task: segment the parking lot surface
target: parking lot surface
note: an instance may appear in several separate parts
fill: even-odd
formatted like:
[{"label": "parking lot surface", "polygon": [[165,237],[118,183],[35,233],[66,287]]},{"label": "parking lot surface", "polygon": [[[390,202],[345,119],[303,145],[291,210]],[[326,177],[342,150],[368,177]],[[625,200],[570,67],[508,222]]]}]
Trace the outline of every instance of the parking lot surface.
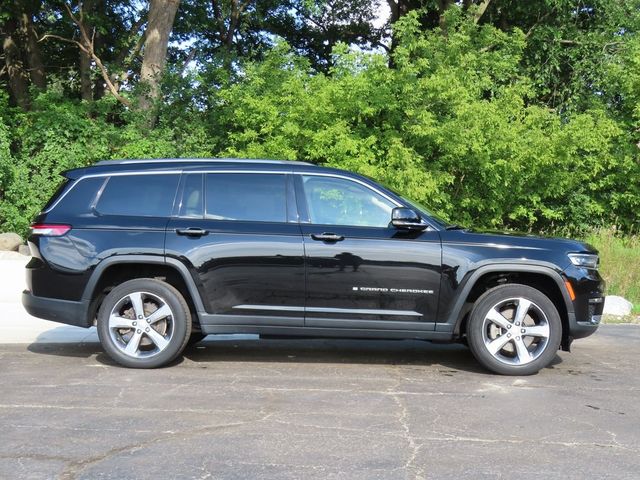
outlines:
[{"label": "parking lot surface", "polygon": [[282,479],[555,478],[640,478],[640,326],[604,326],[593,337],[574,343],[573,353],[559,352],[553,366],[532,377],[498,377],[480,369],[465,346],[406,341],[291,340],[206,340],[169,368],[148,371],[124,369],[113,364],[96,343],[0,345],[0,479],[124,479],[242,479],[265,478]]}]

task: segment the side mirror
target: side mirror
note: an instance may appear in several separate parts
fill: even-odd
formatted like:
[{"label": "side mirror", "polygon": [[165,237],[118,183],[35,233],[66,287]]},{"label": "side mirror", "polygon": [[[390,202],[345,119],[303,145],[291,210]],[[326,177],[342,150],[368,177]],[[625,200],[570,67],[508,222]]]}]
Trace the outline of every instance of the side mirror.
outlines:
[{"label": "side mirror", "polygon": [[393,226],[399,229],[416,230],[422,230],[426,229],[428,225],[423,222],[419,214],[411,208],[401,207],[397,207],[392,210],[392,217],[391,222]]}]

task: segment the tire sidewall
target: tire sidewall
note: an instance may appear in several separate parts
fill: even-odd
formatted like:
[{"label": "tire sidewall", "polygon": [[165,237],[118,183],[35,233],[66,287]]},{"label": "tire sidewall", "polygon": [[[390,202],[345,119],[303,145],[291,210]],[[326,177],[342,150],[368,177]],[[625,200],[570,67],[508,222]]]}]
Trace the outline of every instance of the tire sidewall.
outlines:
[{"label": "tire sidewall", "polygon": [[[112,359],[123,366],[134,368],[155,368],[165,365],[175,359],[183,350],[190,336],[191,330],[191,316],[188,306],[179,291],[167,283],[154,279],[135,279],[123,283],[111,290],[103,301],[98,314],[97,323],[98,335],[103,348]],[[149,358],[133,358],[123,353],[114,343],[109,333],[109,316],[116,303],[129,294],[137,291],[150,293],[156,295],[168,304],[172,311],[173,334],[168,346],[161,352]]]},{"label": "tire sidewall", "polygon": [[[496,373],[507,375],[529,375],[537,373],[541,369],[547,367],[555,357],[561,342],[562,332],[562,323],[555,305],[545,294],[535,288],[524,285],[511,284],[496,287],[484,293],[476,302],[471,312],[467,330],[467,334],[469,346],[476,359],[486,368]],[[502,300],[516,297],[525,298],[536,304],[546,315],[549,326],[549,337],[545,349],[537,359],[525,365],[509,365],[499,361],[486,348],[483,338],[483,325],[485,317],[491,308]]]}]

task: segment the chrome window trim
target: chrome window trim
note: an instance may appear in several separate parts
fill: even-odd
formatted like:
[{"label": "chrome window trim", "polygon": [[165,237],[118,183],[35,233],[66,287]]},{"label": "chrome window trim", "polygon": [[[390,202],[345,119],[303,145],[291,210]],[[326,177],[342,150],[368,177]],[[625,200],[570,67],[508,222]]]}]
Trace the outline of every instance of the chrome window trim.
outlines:
[{"label": "chrome window trim", "polygon": [[[311,172],[299,172],[297,171],[292,174],[298,175],[332,177],[350,181],[357,183],[374,192],[391,202],[396,207],[406,207],[406,205],[400,203],[388,195],[369,184],[359,179],[348,176],[333,173]],[[438,231],[430,222],[423,218],[422,220],[429,230]],[[335,226],[354,227],[359,227],[354,225],[337,225]],[[365,228],[389,228],[387,227],[362,227]],[[322,225],[320,224],[308,223],[311,225]],[[407,207],[410,208],[414,207]]]},{"label": "chrome window trim", "polygon": [[105,177],[122,176],[129,176],[152,175],[166,175],[175,174],[179,175],[184,172],[181,170],[163,170],[159,171],[151,170],[146,171],[134,171],[116,172],[104,173],[88,174],[83,176],[82,179],[87,178]]},{"label": "chrome window trim", "polygon": [[[131,175],[165,175],[176,174],[180,175],[185,174],[216,174],[214,173],[229,174],[235,173],[242,174],[269,174],[290,175],[313,176],[331,177],[351,181],[359,184],[371,190],[389,201],[397,207],[404,207],[406,206],[368,183],[356,178],[350,176],[334,173],[282,170],[265,170],[224,168],[226,169],[206,169],[190,170],[138,171],[119,172],[88,174],[79,179],[57,200],[46,210],[41,213],[47,213],[53,209],[79,182],[87,178],[105,177]],[[439,231],[428,219],[422,218],[423,222],[427,225],[427,230]],[[369,228],[388,228],[386,227],[366,227]],[[407,208],[414,208],[410,206]]]},{"label": "chrome window trim", "polygon": [[[73,185],[58,198],[48,209],[41,211],[42,214],[50,212],[64,198],[82,181],[89,178],[94,178],[118,176],[131,175],[146,175],[169,174],[182,174],[182,170],[173,170],[169,171],[161,171],[127,172],[98,173],[85,175],[74,181]],[[102,187],[104,189],[104,183]]]},{"label": "chrome window trim", "polygon": [[83,177],[78,180],[74,181],[70,188],[65,191],[57,200],[46,209],[41,211],[40,214],[43,214],[48,213],[56,207],[61,200],[67,196],[69,192],[73,190],[76,186],[79,183],[87,177]]},{"label": "chrome window trim", "polygon": [[329,173],[318,173],[298,172],[294,172],[294,174],[305,176],[317,176],[339,178],[345,180],[354,181],[352,182],[357,183],[375,192],[386,199],[397,207],[402,207],[404,206],[383,192],[380,191],[365,182],[358,179],[347,176],[337,174]]},{"label": "chrome window trim", "polygon": [[[93,178],[108,177],[99,190],[94,199],[93,208],[98,215],[103,215],[107,216],[115,214],[103,214],[98,211],[97,208],[100,202],[102,196],[111,178],[111,177],[128,176],[157,175],[178,175],[178,178],[171,208],[167,218],[171,218],[173,215],[173,208],[180,185],[182,171],[177,170],[175,171],[164,171],[158,172],[154,171],[136,172],[119,172],[108,174],[107,173],[101,174],[92,174],[82,177],[82,179],[87,178]],[[134,217],[138,216],[143,217],[155,217],[152,215],[139,215],[117,214],[119,216],[130,217]],[[157,217],[161,219],[165,217]]]}]

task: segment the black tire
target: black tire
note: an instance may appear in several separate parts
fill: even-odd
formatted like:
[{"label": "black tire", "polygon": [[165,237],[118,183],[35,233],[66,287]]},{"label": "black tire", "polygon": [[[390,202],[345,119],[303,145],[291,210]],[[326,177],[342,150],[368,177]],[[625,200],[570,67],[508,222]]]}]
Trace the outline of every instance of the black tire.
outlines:
[{"label": "black tire", "polygon": [[554,358],[560,345],[562,334],[562,323],[556,307],[548,297],[537,289],[522,284],[509,284],[496,287],[484,293],[476,302],[470,315],[467,332],[469,346],[476,359],[486,368],[496,373],[507,375],[532,375],[549,365]]},{"label": "black tire", "polygon": [[156,368],[165,365],[175,359],[184,349],[190,339],[192,323],[189,307],[179,291],[169,284],[155,279],[144,278],[127,281],[114,288],[103,300],[98,316],[97,329],[100,341],[107,354],[116,362],[129,368]]}]

